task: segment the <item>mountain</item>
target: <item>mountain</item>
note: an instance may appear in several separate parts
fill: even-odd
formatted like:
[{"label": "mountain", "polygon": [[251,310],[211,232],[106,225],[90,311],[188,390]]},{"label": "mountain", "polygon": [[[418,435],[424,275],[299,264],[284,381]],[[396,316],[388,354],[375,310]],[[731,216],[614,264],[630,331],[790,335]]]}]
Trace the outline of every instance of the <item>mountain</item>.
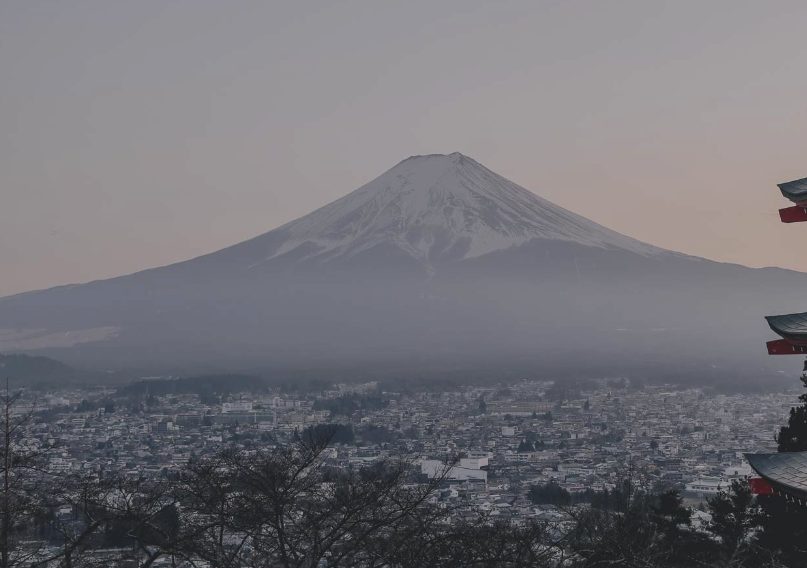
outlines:
[{"label": "mountain", "polygon": [[764,341],[770,336],[762,316],[788,310],[803,297],[807,275],[779,269],[752,269],[674,253],[627,237],[555,205],[460,154],[412,156],[350,194],[303,217],[250,240],[195,259],[118,278],[0,298],[0,350],[48,354],[82,368],[121,368],[183,372],[247,370],[354,372],[358,370],[420,376],[443,373],[490,375],[624,374],[637,373],[698,382],[754,379],[789,368],[787,363],[765,357]]},{"label": "mountain", "polygon": [[429,268],[435,263],[464,260],[523,244],[533,239],[548,239],[601,247],[613,247],[644,254],[655,254],[664,251],[617,233],[572,213],[545,200],[487,169],[468,157],[455,153],[450,155],[415,156],[404,161],[363,187],[320,209],[279,229],[286,239],[260,263],[289,254],[300,260],[327,262],[347,259],[379,246],[391,245]]}]

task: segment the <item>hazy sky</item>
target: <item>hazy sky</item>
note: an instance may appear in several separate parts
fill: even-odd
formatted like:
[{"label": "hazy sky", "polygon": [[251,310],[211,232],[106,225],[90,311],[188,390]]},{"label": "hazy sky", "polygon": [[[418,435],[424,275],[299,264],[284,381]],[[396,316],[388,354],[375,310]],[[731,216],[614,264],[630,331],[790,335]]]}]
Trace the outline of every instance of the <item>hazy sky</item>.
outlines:
[{"label": "hazy sky", "polygon": [[260,234],[349,192],[412,154],[461,152],[544,197],[620,232],[660,246],[718,260],[807,270],[807,225],[780,225],[776,210],[787,205],[774,184],[807,176],[807,45],[804,41],[806,2],[680,1],[430,1],[366,2],[82,1],[5,0],[0,9],[0,294],[113,276],[194,257]]}]

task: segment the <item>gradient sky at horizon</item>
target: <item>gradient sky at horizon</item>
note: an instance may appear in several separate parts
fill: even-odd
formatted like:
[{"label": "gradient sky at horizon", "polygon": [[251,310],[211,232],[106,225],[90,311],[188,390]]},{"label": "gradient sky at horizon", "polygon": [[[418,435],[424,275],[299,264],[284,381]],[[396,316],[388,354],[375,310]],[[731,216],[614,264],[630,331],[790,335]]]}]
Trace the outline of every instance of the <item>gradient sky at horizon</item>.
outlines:
[{"label": "gradient sky at horizon", "polygon": [[778,223],[777,208],[788,206],[774,184],[807,176],[806,48],[802,40],[807,2],[678,1],[558,2],[541,1],[267,2],[194,0],[128,2],[27,0],[0,4],[0,295],[124,274],[197,256],[261,234],[350,192],[410,155],[459,151],[543,197],[620,232],[662,247],[717,260],[760,266],[774,265],[807,271],[807,257],[801,250],[807,227]]}]

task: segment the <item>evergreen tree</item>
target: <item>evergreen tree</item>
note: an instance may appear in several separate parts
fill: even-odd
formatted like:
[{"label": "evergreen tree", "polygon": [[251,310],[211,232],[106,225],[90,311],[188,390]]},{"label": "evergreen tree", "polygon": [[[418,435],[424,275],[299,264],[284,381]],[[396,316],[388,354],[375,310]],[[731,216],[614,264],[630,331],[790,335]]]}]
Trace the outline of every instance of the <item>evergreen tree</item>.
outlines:
[{"label": "evergreen tree", "polygon": [[[777,495],[763,495],[756,497],[761,509],[758,517],[759,529],[757,540],[760,547],[768,551],[784,566],[797,566],[802,564],[807,550],[807,508],[798,504],[790,502]],[[807,391],[799,396],[800,406],[791,409],[788,424],[781,427],[779,434],[776,438],[779,452],[788,452],[807,451]],[[803,374],[800,380],[807,389],[807,374]]]},{"label": "evergreen tree", "polygon": [[756,538],[756,542],[761,549],[767,551],[766,558],[775,560],[784,566],[802,566],[807,553],[807,508],[797,503],[790,502],[778,495],[761,495],[756,497],[760,508],[758,519],[759,528]]},{"label": "evergreen tree", "polygon": [[[788,424],[781,427],[779,434],[776,438],[779,452],[786,452],[807,451],[807,393],[804,393],[798,397],[801,405],[791,409]],[[800,380],[807,389],[807,374],[803,374]]]},{"label": "evergreen tree", "polygon": [[557,483],[551,482],[546,484],[542,484],[532,485],[529,490],[528,496],[533,504],[538,504],[567,505],[571,503],[572,499],[569,491],[561,487]]},{"label": "evergreen tree", "polygon": [[721,490],[715,498],[708,500],[708,508],[712,518],[707,529],[715,536],[720,544],[719,556],[725,565],[734,565],[739,559],[748,554],[751,538],[758,523],[759,516],[754,497],[747,483],[735,480],[731,485],[728,491]]}]

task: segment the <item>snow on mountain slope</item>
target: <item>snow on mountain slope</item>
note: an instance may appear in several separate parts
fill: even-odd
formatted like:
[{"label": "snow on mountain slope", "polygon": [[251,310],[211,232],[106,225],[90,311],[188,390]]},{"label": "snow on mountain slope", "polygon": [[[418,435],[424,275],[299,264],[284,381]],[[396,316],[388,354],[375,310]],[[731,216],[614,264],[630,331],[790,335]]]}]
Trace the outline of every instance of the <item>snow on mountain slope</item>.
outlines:
[{"label": "snow on mountain slope", "polygon": [[383,243],[392,243],[413,257],[428,263],[439,258],[461,260],[522,244],[536,238],[569,241],[596,247],[625,249],[643,255],[659,254],[663,250],[617,233],[551,203],[502,177],[461,153],[446,155],[413,156],[403,161],[379,177],[344,197],[278,229],[288,235],[287,240],[264,261],[285,254],[305,245],[301,258],[329,260],[344,256],[349,257]]}]

